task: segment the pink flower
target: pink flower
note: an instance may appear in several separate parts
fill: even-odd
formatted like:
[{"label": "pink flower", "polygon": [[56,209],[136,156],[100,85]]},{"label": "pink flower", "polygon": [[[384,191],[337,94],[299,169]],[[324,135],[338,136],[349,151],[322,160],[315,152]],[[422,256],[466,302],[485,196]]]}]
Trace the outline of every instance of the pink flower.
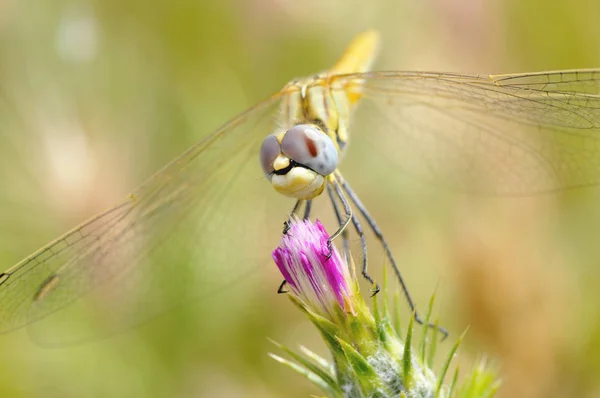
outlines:
[{"label": "pink flower", "polygon": [[331,254],[328,245],[329,235],[322,224],[317,219],[316,224],[308,220],[300,221],[295,218],[286,234],[283,235],[280,245],[273,252],[273,259],[284,277],[291,291],[303,301],[314,311],[322,315],[328,315],[330,319],[340,308],[344,311],[354,313],[350,300],[353,295],[353,289],[354,283],[351,278],[347,262],[342,259],[333,244]]}]

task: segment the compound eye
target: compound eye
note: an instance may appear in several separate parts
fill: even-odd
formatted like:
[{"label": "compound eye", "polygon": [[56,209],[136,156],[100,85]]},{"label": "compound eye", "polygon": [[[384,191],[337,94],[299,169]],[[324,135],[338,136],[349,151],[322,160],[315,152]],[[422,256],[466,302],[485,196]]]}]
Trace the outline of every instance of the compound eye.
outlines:
[{"label": "compound eye", "polygon": [[274,172],[273,163],[281,151],[279,143],[277,139],[274,135],[268,135],[264,140],[261,146],[260,153],[260,160],[261,166],[265,175],[268,175]]},{"label": "compound eye", "polygon": [[338,152],[332,140],[321,130],[317,127],[312,125],[304,125],[300,124],[293,127],[287,131],[281,142],[281,148],[284,154],[294,161],[307,167],[324,176],[330,174],[337,168],[338,160]]}]

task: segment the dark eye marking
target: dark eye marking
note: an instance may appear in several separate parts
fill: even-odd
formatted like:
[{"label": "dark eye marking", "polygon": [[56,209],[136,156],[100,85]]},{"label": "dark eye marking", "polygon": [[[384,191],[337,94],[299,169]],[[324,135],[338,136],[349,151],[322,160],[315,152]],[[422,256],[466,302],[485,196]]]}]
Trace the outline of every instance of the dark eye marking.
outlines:
[{"label": "dark eye marking", "polygon": [[316,145],[314,141],[308,137],[305,136],[305,143],[310,154],[313,158],[317,156],[318,154],[318,150]]}]

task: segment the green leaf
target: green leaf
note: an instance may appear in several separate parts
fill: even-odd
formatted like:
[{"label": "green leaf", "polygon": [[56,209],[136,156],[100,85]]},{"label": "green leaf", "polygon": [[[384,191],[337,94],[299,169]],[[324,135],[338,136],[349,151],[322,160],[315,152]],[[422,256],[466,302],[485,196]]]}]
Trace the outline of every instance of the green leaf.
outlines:
[{"label": "green leaf", "polygon": [[484,360],[481,360],[477,366],[474,369],[458,392],[457,396],[467,398],[475,397],[480,398],[488,398],[493,396],[497,391],[500,385],[500,383],[495,379],[495,375],[487,367]]},{"label": "green leaf", "polygon": [[361,387],[363,394],[370,397],[384,396],[380,393],[386,390],[386,386],[373,367],[369,364],[365,358],[348,343],[338,338],[338,342],[344,352],[347,361],[355,375],[355,378]]},{"label": "green leaf", "polygon": [[419,345],[420,358],[422,363],[425,363],[426,358],[426,346],[427,338],[429,327],[430,319],[433,309],[435,298],[435,292],[430,298],[428,306],[423,324],[420,342]]},{"label": "green leaf", "polygon": [[406,389],[409,390],[412,386],[412,373],[413,369],[412,364],[412,350],[411,346],[412,342],[412,337],[414,326],[414,321],[415,317],[413,312],[413,315],[410,319],[407,332],[405,341],[403,357],[402,361],[403,363],[403,382]]},{"label": "green leaf", "polygon": [[382,306],[381,309],[377,306],[379,301],[376,296],[373,300],[373,311],[375,314],[375,320],[378,339],[385,347],[389,351],[395,354],[398,346],[397,341],[398,337],[394,328],[386,306]]},{"label": "green leaf", "polygon": [[449,388],[448,393],[448,397],[452,397],[457,383],[459,372],[459,368],[457,365],[457,368],[455,370],[454,375]]},{"label": "green leaf", "polygon": [[332,397],[337,398],[343,398],[344,396],[341,390],[337,384],[329,384],[322,379],[320,377],[309,370],[297,364],[274,354],[270,353],[269,354],[270,357],[278,362],[283,364],[298,373],[304,376],[317,387],[326,392]]},{"label": "green leaf", "polygon": [[379,294],[375,295],[372,299],[372,311],[375,322],[378,326],[381,321],[382,314],[380,309],[379,306],[379,300],[381,293],[381,291]]},{"label": "green leaf", "polygon": [[328,370],[320,366],[320,364],[312,362],[308,359],[304,357],[284,346],[274,341],[269,339],[272,343],[280,349],[285,352],[294,360],[319,377],[325,382],[330,385],[336,385],[336,381],[333,375],[330,374]]},{"label": "green leaf", "polygon": [[393,319],[394,323],[394,327],[396,334],[397,337],[400,338],[402,334],[401,325],[400,304],[399,292],[398,294],[397,290],[394,294],[393,299],[393,312],[394,314]]},{"label": "green leaf", "polygon": [[435,396],[438,397],[440,392],[443,385],[443,382],[447,373],[450,364],[462,341],[462,340],[468,331],[468,327],[461,335],[454,345],[449,354],[443,366],[442,371],[439,377]]},{"label": "green leaf", "polygon": [[394,313],[394,329],[396,332],[396,336],[399,338],[403,337],[402,336],[402,323],[400,313],[400,295],[398,291],[394,292],[394,297],[392,302],[392,306]]},{"label": "green leaf", "polygon": [[432,369],[434,365],[435,354],[437,353],[437,347],[439,339],[438,337],[439,333],[439,320],[436,319],[432,333],[432,342],[429,348],[429,350],[427,362],[428,367]]},{"label": "green leaf", "polygon": [[324,358],[315,353],[304,346],[300,345],[302,346],[299,347],[302,353],[308,358],[309,358],[318,365],[331,375],[333,375],[334,369],[331,363]]},{"label": "green leaf", "polygon": [[382,291],[378,294],[381,295],[382,301],[381,305],[382,317],[386,317],[387,318],[389,317],[388,300],[388,269],[389,268],[384,265],[383,270],[383,282],[381,290]]}]

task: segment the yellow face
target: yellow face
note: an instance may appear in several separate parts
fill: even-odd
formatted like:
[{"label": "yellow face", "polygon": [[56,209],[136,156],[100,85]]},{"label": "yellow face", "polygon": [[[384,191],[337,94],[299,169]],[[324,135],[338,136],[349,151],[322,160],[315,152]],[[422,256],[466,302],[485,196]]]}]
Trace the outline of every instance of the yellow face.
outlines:
[{"label": "yellow face", "polygon": [[[312,170],[302,167],[295,166],[290,168],[285,174],[274,174],[271,178],[271,182],[274,188],[280,193],[286,196],[306,200],[311,199],[321,194],[325,186],[326,181],[325,177]],[[289,167],[291,161],[287,156],[279,155],[274,165],[275,173],[279,171],[284,170]]]},{"label": "yellow face", "polygon": [[307,124],[298,124],[282,134],[276,135],[270,135],[264,140],[260,154],[261,164],[266,177],[270,180],[274,188],[280,193],[286,196],[304,200],[312,199],[322,193],[327,182],[327,176],[335,171],[338,161],[338,151],[332,140],[318,126]]}]

